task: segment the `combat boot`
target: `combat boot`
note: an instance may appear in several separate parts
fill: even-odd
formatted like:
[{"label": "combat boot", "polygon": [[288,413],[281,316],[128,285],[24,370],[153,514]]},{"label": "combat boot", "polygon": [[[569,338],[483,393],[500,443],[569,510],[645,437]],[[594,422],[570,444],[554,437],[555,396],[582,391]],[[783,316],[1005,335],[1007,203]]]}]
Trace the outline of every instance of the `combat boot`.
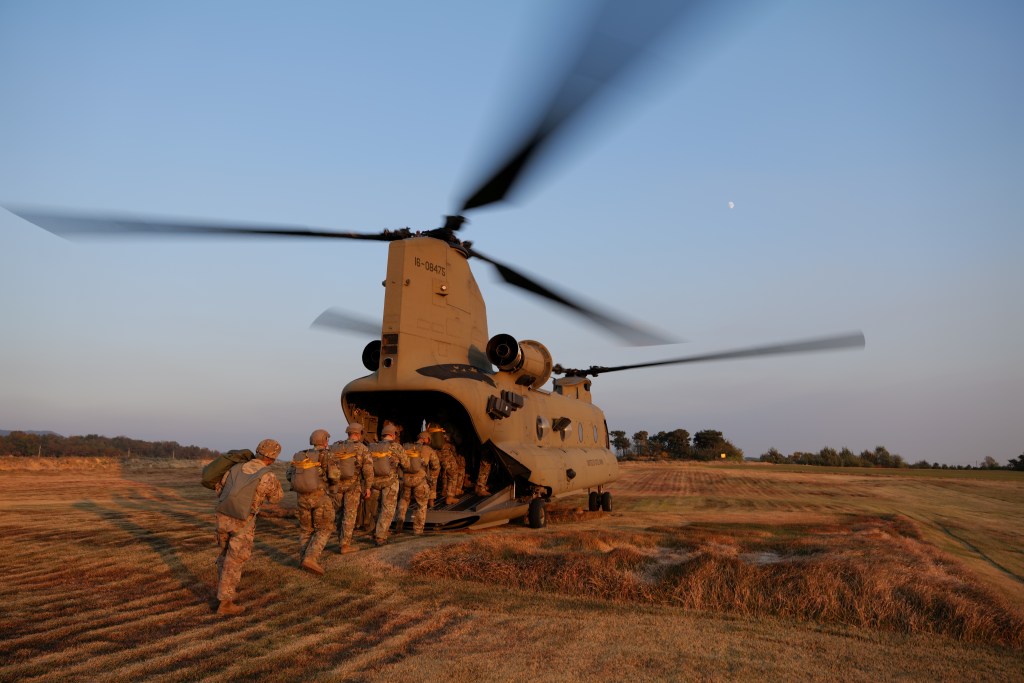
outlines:
[{"label": "combat boot", "polygon": [[236,604],[230,600],[225,600],[220,602],[216,614],[224,616],[230,616],[240,614],[246,611],[244,607]]},{"label": "combat boot", "polygon": [[352,547],[348,544],[341,545],[340,554],[346,554],[356,552],[358,551],[358,548]]},{"label": "combat boot", "polygon": [[483,497],[492,495],[491,494],[488,488],[484,486],[485,487],[477,487],[475,490],[475,495]]},{"label": "combat boot", "polygon": [[303,560],[300,567],[310,572],[321,576],[325,574],[325,570],[323,568],[315,559],[308,558]]},{"label": "combat boot", "polygon": [[452,505],[458,502],[458,498],[453,496],[450,496],[446,497],[445,502],[448,505]]}]

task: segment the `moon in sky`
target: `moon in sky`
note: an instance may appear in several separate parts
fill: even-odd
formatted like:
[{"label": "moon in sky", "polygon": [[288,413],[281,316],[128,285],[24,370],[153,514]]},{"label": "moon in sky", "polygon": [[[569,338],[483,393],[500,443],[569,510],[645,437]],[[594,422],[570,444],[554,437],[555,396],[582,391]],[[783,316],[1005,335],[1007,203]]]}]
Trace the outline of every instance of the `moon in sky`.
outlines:
[{"label": "moon in sky", "polygon": [[733,209],[735,206],[735,205],[733,201],[729,201],[728,203],[728,207],[729,209]]}]

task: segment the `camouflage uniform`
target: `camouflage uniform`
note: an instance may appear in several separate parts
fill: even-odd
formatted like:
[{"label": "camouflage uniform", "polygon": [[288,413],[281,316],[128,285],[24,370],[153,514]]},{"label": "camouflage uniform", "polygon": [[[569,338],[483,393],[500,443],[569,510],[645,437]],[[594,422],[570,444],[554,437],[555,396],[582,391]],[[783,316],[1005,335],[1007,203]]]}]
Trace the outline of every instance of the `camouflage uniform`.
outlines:
[{"label": "camouflage uniform", "polygon": [[362,442],[350,440],[336,442],[331,446],[328,462],[328,480],[333,504],[336,511],[335,522],[339,538],[340,550],[343,551],[350,545],[356,520],[356,515],[360,502],[373,481],[373,470],[369,450]]},{"label": "camouflage uniform", "polygon": [[481,455],[475,487],[475,491],[476,495],[483,496],[490,495],[490,491],[487,486],[487,482],[489,477],[492,466],[490,456],[485,456]]},{"label": "camouflage uniform", "polygon": [[[218,572],[217,598],[223,603],[234,603],[243,566],[252,553],[256,520],[259,510],[264,501],[274,504],[282,500],[284,495],[281,485],[276,476],[267,468],[256,487],[251,506],[251,511],[246,519],[239,519],[220,512],[216,513],[216,536],[221,552],[217,560]],[[259,457],[237,466],[243,475],[255,475],[258,471],[267,467]],[[220,495],[233,471],[229,470],[222,479],[216,490]]]},{"label": "camouflage uniform", "polygon": [[415,534],[422,534],[424,530],[427,506],[433,503],[440,464],[437,454],[429,445],[422,443],[412,443],[404,446],[410,464],[403,476],[403,482],[396,514],[396,528],[401,532],[411,498],[415,504],[413,511],[413,528]]},{"label": "camouflage uniform", "polygon": [[320,556],[334,529],[335,514],[333,501],[327,493],[327,484],[326,477],[328,450],[326,445],[297,452],[287,472],[287,480],[292,484],[297,468],[307,463],[316,463],[321,484],[319,490],[311,493],[296,492],[298,504],[298,516],[300,531],[300,564],[308,560],[318,564]]},{"label": "camouflage uniform", "polygon": [[372,488],[380,492],[380,500],[374,532],[374,541],[379,545],[386,543],[391,524],[394,519],[400,483],[399,470],[407,470],[410,464],[404,448],[396,441],[383,440],[371,446],[371,453],[374,463],[374,476]]},{"label": "camouflage uniform", "polygon": [[439,458],[443,467],[443,493],[448,498],[459,498],[462,494],[465,482],[465,459],[457,453],[450,440],[446,437],[445,442],[440,451]]}]

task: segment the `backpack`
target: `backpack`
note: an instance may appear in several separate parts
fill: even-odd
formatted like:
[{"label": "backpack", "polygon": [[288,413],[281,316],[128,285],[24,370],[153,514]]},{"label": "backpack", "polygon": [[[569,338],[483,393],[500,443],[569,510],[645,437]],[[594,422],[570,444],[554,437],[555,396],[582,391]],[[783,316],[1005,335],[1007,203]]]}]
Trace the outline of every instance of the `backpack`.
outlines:
[{"label": "backpack", "polygon": [[202,485],[208,489],[215,490],[226,472],[231,469],[234,465],[249,461],[255,457],[254,453],[247,449],[238,449],[229,451],[219,456],[206,465],[203,470],[201,481]]},{"label": "backpack", "polygon": [[290,480],[292,489],[301,494],[314,493],[325,488],[322,471],[318,460],[311,460],[306,456],[302,459],[293,461],[291,465],[292,470]]},{"label": "backpack", "polygon": [[405,444],[405,451],[409,459],[410,466],[405,472],[405,474],[417,474],[422,471],[424,462],[421,454],[414,444]]},{"label": "backpack", "polygon": [[392,475],[391,451],[390,446],[383,443],[377,443],[370,446],[374,473],[374,477],[386,478]]}]

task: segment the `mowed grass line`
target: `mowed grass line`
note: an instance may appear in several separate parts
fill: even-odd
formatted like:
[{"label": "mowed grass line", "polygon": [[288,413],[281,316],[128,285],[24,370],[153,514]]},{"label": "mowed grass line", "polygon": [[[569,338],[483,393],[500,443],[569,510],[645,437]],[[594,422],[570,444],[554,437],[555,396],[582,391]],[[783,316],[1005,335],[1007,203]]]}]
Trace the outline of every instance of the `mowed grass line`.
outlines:
[{"label": "mowed grass line", "polygon": [[[718,535],[751,524],[750,513],[727,505],[733,491],[755,500],[763,488],[768,512],[790,495],[816,519],[835,522],[832,506],[845,504],[845,496],[823,495],[836,488],[811,479],[801,490],[800,474],[752,470],[753,476],[733,488],[727,469],[670,468],[672,485],[688,488],[686,497],[662,491],[657,514],[637,513],[630,508],[656,494],[631,491],[627,475],[615,491],[617,513],[571,514],[545,531],[512,526],[478,533],[399,539],[384,549],[368,549],[341,558],[333,541],[324,562],[329,574],[321,579],[297,571],[295,520],[260,519],[256,550],[242,581],[242,601],[251,608],[246,615],[224,620],[211,613],[216,551],[213,539],[213,494],[197,485],[198,468],[73,470],[11,474],[0,481],[0,561],[6,581],[0,584],[0,680],[170,681],[259,679],[292,682],[297,678],[361,680],[592,680],[595,675],[622,680],[700,680],[785,678],[866,680],[893,677],[893,661],[911,678],[934,680],[1011,680],[1024,666],[1019,650],[962,643],[945,636],[912,635],[776,617],[731,616],[668,604],[627,604],[603,597],[575,596],[412,573],[406,565],[418,553],[490,538],[544,539],[564,533],[581,537],[564,545],[567,551],[621,555],[622,562],[631,561],[629,548],[614,546],[620,536],[637,547],[637,556],[656,546],[680,556],[689,551],[680,538],[677,548],[645,541],[670,537],[662,528],[684,528],[694,508],[691,497],[701,491],[720,504],[712,512],[725,529],[704,529]],[[659,574],[638,568],[641,582]],[[47,491],[42,502],[33,492]]]}]

